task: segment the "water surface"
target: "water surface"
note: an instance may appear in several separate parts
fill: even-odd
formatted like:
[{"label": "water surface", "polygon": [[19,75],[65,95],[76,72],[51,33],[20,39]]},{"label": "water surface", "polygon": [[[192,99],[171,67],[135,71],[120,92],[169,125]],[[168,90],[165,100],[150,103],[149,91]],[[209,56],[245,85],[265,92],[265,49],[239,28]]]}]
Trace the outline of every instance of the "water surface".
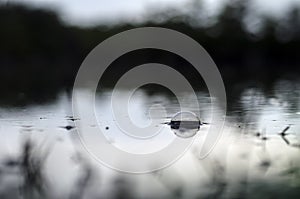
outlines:
[{"label": "water surface", "polygon": [[[257,194],[257,198],[269,195],[283,185],[285,194],[293,195],[300,186],[300,138],[300,91],[296,89],[300,83],[283,80],[277,82],[272,89],[267,92],[258,87],[250,87],[245,89],[237,95],[228,97],[230,101],[222,136],[210,155],[204,159],[199,159],[198,155],[201,144],[205,139],[210,125],[203,125],[197,133],[194,143],[185,155],[171,166],[154,173],[139,175],[129,175],[112,170],[87,157],[78,158],[78,142],[74,142],[73,137],[77,129],[75,125],[77,118],[72,118],[72,104],[70,96],[63,92],[57,100],[47,104],[18,107],[1,106],[0,111],[0,131],[1,135],[0,160],[3,164],[0,168],[0,176],[1,190],[4,194],[9,186],[10,190],[18,189],[22,184],[22,175],[19,171],[4,164],[7,159],[18,159],[22,153],[22,145],[26,139],[30,138],[36,144],[36,150],[42,154],[47,149],[51,149],[46,161],[44,170],[53,197],[64,198],[74,194],[74,188],[86,170],[84,165],[88,165],[93,171],[93,177],[89,178],[89,185],[86,192],[86,196],[113,197],[112,192],[113,187],[117,184],[121,190],[125,183],[127,192],[138,198],[164,198],[177,196],[190,198],[199,197],[217,197],[221,194],[225,197],[242,196],[256,196],[251,190],[255,190],[259,187],[266,187]],[[150,153],[158,151],[167,146],[176,136],[170,127],[166,124],[180,110],[177,99],[168,93],[140,90],[134,93],[128,103],[128,115],[120,116],[140,127],[146,127],[153,120],[157,122],[157,128],[162,129],[160,133],[147,140],[136,140],[122,132],[115,123],[114,115],[111,110],[111,90],[96,94],[96,101],[95,112],[98,123],[90,123],[91,128],[100,128],[105,135],[109,144],[130,153]],[[195,110],[195,102],[192,101],[189,92],[176,97],[184,99],[184,110],[198,113],[202,122],[210,122],[211,114],[209,107],[211,99],[208,93],[198,91],[198,96],[200,108],[200,113]],[[161,117],[157,114],[155,118],[149,118],[149,109],[159,109],[164,107],[167,115]],[[283,131],[288,126],[285,138],[277,134]],[[125,99],[119,98],[121,104]],[[76,128],[67,129],[68,126]]]}]

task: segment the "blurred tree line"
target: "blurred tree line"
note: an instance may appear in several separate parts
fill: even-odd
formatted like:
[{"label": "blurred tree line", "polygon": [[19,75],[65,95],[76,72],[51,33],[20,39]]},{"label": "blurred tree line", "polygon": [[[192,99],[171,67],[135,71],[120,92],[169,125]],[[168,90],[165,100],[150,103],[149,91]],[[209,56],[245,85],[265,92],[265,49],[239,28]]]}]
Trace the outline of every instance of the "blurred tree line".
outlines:
[{"label": "blurred tree line", "polygon": [[[214,60],[222,74],[227,85],[238,83],[248,79],[263,82],[270,82],[285,75],[297,75],[300,71],[299,65],[300,35],[300,7],[293,7],[280,19],[268,16],[260,16],[258,21],[250,7],[248,1],[237,0],[224,6],[218,15],[212,18],[203,16],[205,12],[200,1],[192,1],[188,11],[184,14],[178,10],[172,9],[149,13],[146,21],[138,23],[122,23],[114,25],[102,25],[85,28],[62,23],[54,11],[31,8],[27,6],[15,4],[0,4],[0,75],[1,101],[13,99],[17,100],[32,99],[36,101],[41,101],[57,93],[61,90],[71,88],[78,69],[85,57],[95,46],[108,37],[127,29],[146,26],[156,26],[174,29],[188,35],[197,41],[207,50]],[[127,58],[120,58],[121,61],[115,63],[116,68],[111,71],[116,77],[122,75],[122,64],[139,64],[149,61],[158,56],[160,61],[169,64],[183,61],[175,56],[153,51],[145,53],[140,52],[140,56],[136,61],[134,56]],[[174,58],[172,62],[168,62],[170,56]],[[106,78],[108,85],[110,80]]]}]

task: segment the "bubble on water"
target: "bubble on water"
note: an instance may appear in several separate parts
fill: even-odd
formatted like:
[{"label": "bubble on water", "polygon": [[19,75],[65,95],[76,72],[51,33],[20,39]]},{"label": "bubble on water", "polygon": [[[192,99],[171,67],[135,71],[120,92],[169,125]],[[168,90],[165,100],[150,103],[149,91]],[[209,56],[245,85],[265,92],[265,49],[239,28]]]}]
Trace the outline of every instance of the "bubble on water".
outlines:
[{"label": "bubble on water", "polygon": [[193,136],[199,131],[201,123],[199,117],[195,114],[194,113],[185,111],[186,112],[180,112],[176,114],[175,115],[171,120],[171,121],[169,124],[171,129],[174,133],[176,135],[179,137],[184,138],[189,138]]}]

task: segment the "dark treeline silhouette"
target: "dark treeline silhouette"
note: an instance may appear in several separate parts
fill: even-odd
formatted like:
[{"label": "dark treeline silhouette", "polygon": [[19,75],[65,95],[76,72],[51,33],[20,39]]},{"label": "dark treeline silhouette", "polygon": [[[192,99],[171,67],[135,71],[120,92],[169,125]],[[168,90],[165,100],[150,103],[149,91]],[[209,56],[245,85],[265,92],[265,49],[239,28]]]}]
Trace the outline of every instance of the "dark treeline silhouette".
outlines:
[{"label": "dark treeline silhouette", "polygon": [[[108,37],[125,30],[137,27],[156,26],[174,29],[188,35],[197,41],[207,50],[214,60],[222,74],[228,90],[231,90],[231,86],[247,80],[268,85],[275,80],[284,76],[296,76],[300,72],[298,55],[300,48],[300,9],[296,7],[291,8],[284,17],[277,20],[269,16],[261,16],[259,30],[253,31],[246,27],[251,14],[249,7],[249,1],[235,1],[231,4],[225,5],[219,14],[213,19],[213,23],[207,23],[209,19],[203,19],[197,15],[204,12],[202,7],[195,3],[190,12],[185,14],[172,10],[160,11],[156,13],[149,14],[148,19],[141,23],[125,23],[114,25],[102,25],[85,28],[76,26],[67,25],[61,22],[55,12],[48,10],[43,10],[15,4],[0,4],[0,74],[1,102],[16,103],[28,100],[38,102],[53,96],[63,89],[71,89],[78,69],[85,57],[95,46]],[[135,65],[148,62],[156,58],[157,62],[177,65],[182,62],[176,55],[150,50],[146,52],[141,52],[138,59],[131,55],[115,62],[113,72],[117,78],[128,69],[122,69],[124,63]],[[104,85],[111,86],[110,78],[106,76]],[[185,70],[186,75],[191,77],[193,81],[197,77]]]}]

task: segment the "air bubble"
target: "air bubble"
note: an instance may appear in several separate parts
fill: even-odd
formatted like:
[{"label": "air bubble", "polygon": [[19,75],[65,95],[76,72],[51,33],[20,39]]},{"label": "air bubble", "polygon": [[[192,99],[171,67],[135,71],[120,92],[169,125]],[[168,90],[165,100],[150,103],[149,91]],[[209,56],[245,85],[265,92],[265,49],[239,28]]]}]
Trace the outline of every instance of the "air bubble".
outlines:
[{"label": "air bubble", "polygon": [[176,114],[175,115],[168,124],[169,124],[171,129],[174,133],[177,136],[183,138],[189,138],[194,136],[198,132],[200,128],[201,122],[198,116],[195,114],[191,112],[180,112]]}]

